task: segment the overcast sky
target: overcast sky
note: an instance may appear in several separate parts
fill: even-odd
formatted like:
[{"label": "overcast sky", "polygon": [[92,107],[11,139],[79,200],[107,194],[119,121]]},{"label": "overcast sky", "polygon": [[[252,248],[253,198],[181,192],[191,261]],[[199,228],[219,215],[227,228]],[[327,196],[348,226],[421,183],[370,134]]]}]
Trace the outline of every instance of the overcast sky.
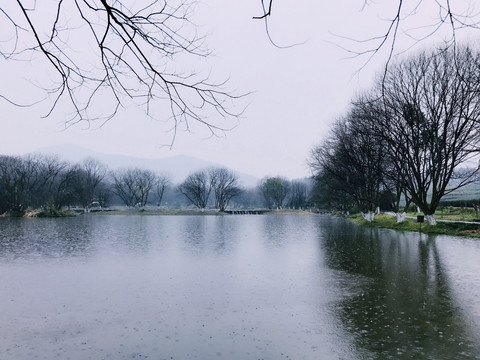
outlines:
[{"label": "overcast sky", "polygon": [[[2,137],[0,144],[0,154],[24,154],[40,148],[57,144],[75,144],[101,153],[120,154],[148,158],[162,158],[182,154],[223,164],[233,169],[259,177],[279,175],[295,178],[311,175],[306,163],[309,152],[328,132],[330,124],[340,115],[344,114],[352,97],[363,88],[368,88],[375,73],[381,70],[387,53],[379,53],[369,65],[357,74],[365,59],[348,59],[348,53],[334,44],[349,44],[333,34],[360,39],[382,34],[387,26],[386,18],[395,10],[372,5],[362,11],[364,0],[322,1],[296,1],[276,0],[270,22],[270,31],[273,38],[279,45],[303,44],[285,49],[278,49],[268,41],[262,21],[252,20],[252,16],[261,14],[260,0],[241,1],[237,0],[204,0],[197,11],[194,21],[199,25],[199,31],[208,34],[206,45],[215,53],[205,61],[191,64],[193,68],[212,73],[213,80],[229,77],[228,88],[241,92],[253,92],[248,98],[249,105],[235,128],[219,138],[208,138],[205,129],[194,126],[191,132],[179,132],[172,149],[164,145],[170,143],[172,135],[165,123],[153,120],[132,109],[121,110],[118,115],[100,128],[95,124],[81,124],[65,129],[64,122],[66,115],[60,108],[50,117],[43,119],[46,107],[41,105],[30,108],[18,108],[0,100]],[[25,68],[2,61],[0,67],[2,74],[2,91],[29,92],[31,87],[20,85],[19,79],[30,80]],[[35,73],[49,71],[32,62],[28,68]]]}]

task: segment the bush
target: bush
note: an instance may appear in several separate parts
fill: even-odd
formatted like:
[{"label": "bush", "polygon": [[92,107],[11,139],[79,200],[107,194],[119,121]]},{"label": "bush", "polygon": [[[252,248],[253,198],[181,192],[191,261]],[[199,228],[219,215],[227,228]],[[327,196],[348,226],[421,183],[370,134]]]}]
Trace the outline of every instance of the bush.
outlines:
[{"label": "bush", "polygon": [[65,212],[58,210],[53,206],[49,205],[45,205],[41,207],[41,211],[36,214],[36,217],[47,218],[63,217],[68,216]]}]

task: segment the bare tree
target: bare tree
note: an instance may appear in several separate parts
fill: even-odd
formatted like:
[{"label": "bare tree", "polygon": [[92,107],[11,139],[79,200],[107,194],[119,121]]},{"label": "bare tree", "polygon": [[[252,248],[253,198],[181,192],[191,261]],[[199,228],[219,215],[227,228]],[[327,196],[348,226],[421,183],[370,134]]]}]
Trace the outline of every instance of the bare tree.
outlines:
[{"label": "bare tree", "polygon": [[380,196],[383,189],[383,173],[384,155],[383,144],[374,135],[371,124],[376,118],[369,108],[365,107],[353,106],[349,114],[345,117],[338,120],[333,126],[330,136],[312,150],[309,162],[317,180],[325,183],[329,191],[346,194],[337,198],[343,199],[345,196],[363,212],[365,212],[364,217],[369,221],[373,220],[375,210],[379,204]]},{"label": "bare tree", "polygon": [[124,202],[127,207],[132,207],[136,205],[135,193],[134,190],[135,186],[134,183],[135,183],[132,169],[128,170],[123,170],[117,171],[112,173],[114,194],[118,196]]},{"label": "bare tree", "polygon": [[136,206],[142,208],[147,204],[149,195],[156,182],[156,175],[150,170],[144,170],[137,168],[121,170],[113,173],[114,187],[114,193],[121,198],[125,205],[132,207]]},{"label": "bare tree", "polygon": [[157,181],[157,178],[154,172],[149,170],[142,170],[137,172],[136,180],[135,195],[136,193],[137,206],[143,207],[147,204],[149,195],[151,191],[154,187]]},{"label": "bare tree", "polygon": [[354,200],[350,194],[344,191],[339,191],[342,187],[343,181],[340,180],[334,177],[329,176],[327,172],[320,170],[314,174],[314,185],[312,191],[311,199],[317,208],[328,210],[335,210],[340,211],[344,214],[348,213],[355,204]]},{"label": "bare tree", "polygon": [[52,204],[55,210],[60,210],[63,206],[70,205],[74,205],[77,200],[76,191],[76,187],[78,171],[78,166],[74,165],[75,166],[68,165],[61,173],[56,180],[54,186],[53,190],[51,194]]},{"label": "bare tree", "polygon": [[[200,36],[191,19],[197,1],[179,0],[149,1],[145,0],[135,2],[98,0],[48,1],[18,1],[4,2],[0,5],[0,21],[2,32],[0,54],[5,60],[40,61],[45,64],[45,69],[54,79],[52,84],[45,86],[47,98],[52,100],[49,115],[62,101],[70,105],[73,116],[66,120],[67,125],[96,119],[107,120],[115,116],[120,107],[127,106],[130,101],[136,106],[142,106],[148,115],[164,119],[153,107],[160,103],[166,106],[173,121],[172,127],[175,131],[181,123],[188,129],[190,120],[197,121],[205,125],[214,133],[227,127],[222,120],[240,114],[233,112],[232,100],[238,98],[224,89],[225,82],[215,83],[209,81],[207,76],[183,70],[186,58],[204,58],[210,54],[204,45],[204,38]],[[0,94],[0,97],[14,103],[19,103],[6,94]],[[212,118],[213,112],[220,116],[216,123]]]},{"label": "bare tree", "polygon": [[[374,133],[385,142],[385,149],[403,187],[410,195],[413,201],[425,214],[430,224],[435,224],[434,214],[441,198],[445,195],[475,180],[479,168],[476,163],[480,142],[480,79],[478,71],[480,67],[480,54],[467,47],[460,47],[456,49],[440,49],[434,52],[422,52],[391,67],[378,83],[379,100],[384,108],[384,114],[376,119],[373,124],[378,130]],[[461,166],[470,167],[459,171]]]},{"label": "bare tree", "polygon": [[160,206],[162,202],[166,188],[169,186],[170,182],[170,177],[166,174],[164,173],[159,175],[158,174],[155,186],[157,199],[157,206]]},{"label": "bare tree", "polygon": [[25,182],[22,175],[22,162],[21,158],[17,157],[2,155],[0,158],[0,212],[3,213],[7,211],[12,211],[13,213],[22,215],[26,208],[25,204],[26,198]]},{"label": "bare tree", "polygon": [[10,211],[12,215],[19,216],[23,215],[28,208],[36,203],[37,196],[40,189],[39,185],[42,181],[39,176],[40,166],[40,161],[38,157],[32,156],[28,156],[24,158],[15,156],[0,156],[0,199],[2,203],[3,212]]},{"label": "bare tree", "polygon": [[480,54],[467,47],[441,48],[433,52],[423,52],[390,66],[386,73],[378,77],[375,91],[354,102],[353,111],[344,121],[336,124],[332,131],[332,135],[313,151],[311,165],[324,182],[335,178],[332,184],[339,186],[339,190],[349,194],[359,206],[363,203],[371,208],[386,193],[396,191],[396,205],[402,192],[407,200],[414,202],[426,216],[429,224],[435,224],[434,213],[443,196],[476,180],[480,169],[477,164],[480,141],[480,84],[478,70],[480,66]]},{"label": "bare tree", "polygon": [[108,207],[112,197],[113,191],[112,192],[113,187],[111,183],[107,182],[102,182],[97,189],[95,197],[99,204],[102,208]]},{"label": "bare tree", "polygon": [[210,182],[214,192],[215,198],[215,208],[223,212],[226,208],[231,199],[237,196],[241,193],[241,189],[239,185],[238,178],[234,173],[225,168],[211,168],[209,171]]},{"label": "bare tree", "polygon": [[288,206],[289,206],[295,209],[303,209],[307,203],[308,195],[308,187],[306,183],[302,181],[297,180],[291,182],[290,187],[290,194],[288,202]]},{"label": "bare tree", "polygon": [[80,200],[84,208],[88,209],[95,200],[96,200],[97,192],[101,184],[107,173],[107,167],[99,161],[93,158],[86,158],[80,165],[80,169],[83,176],[79,190]]},{"label": "bare tree", "polygon": [[68,171],[69,165],[66,161],[59,160],[59,156],[34,154],[23,160],[34,163],[35,175],[35,180],[31,182],[29,194],[29,206],[36,208],[40,207],[45,211],[54,211],[60,209],[56,205],[56,194],[58,194],[60,183],[61,185],[64,174]]},{"label": "bare tree", "polygon": [[179,187],[180,192],[194,205],[200,209],[204,210],[207,206],[212,188],[208,172],[207,170],[200,170],[189,175],[183,183]]}]

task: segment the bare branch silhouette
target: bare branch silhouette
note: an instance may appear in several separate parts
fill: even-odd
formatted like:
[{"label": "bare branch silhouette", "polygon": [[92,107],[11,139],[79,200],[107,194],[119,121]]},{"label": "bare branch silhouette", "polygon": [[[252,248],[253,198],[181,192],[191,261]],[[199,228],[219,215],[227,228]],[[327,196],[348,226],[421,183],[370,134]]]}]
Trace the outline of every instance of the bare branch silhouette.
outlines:
[{"label": "bare branch silhouette", "polygon": [[266,7],[264,0],[261,0],[262,9],[263,11],[263,15],[259,16],[254,16],[253,19],[258,20],[264,20],[265,24],[265,32],[267,35],[269,42],[274,46],[281,49],[285,49],[294,47],[306,43],[306,41],[301,42],[288,45],[280,45],[276,42],[273,39],[270,33],[268,22],[268,17],[271,16],[271,12],[273,0],[269,0],[268,5],[268,11]]},{"label": "bare branch silhouette", "polygon": [[[192,121],[199,122],[207,127],[213,135],[232,127],[227,120],[233,120],[242,113],[236,109],[236,100],[245,94],[236,95],[227,90],[225,81],[213,82],[206,76],[196,71],[184,71],[186,59],[207,57],[210,53],[205,47],[204,38],[198,34],[195,26],[190,20],[196,4],[195,0],[165,0],[161,1],[145,0],[132,3],[118,0],[81,0],[49,2],[28,2],[24,0],[18,0],[7,5],[0,5],[0,23],[5,34],[0,43],[0,53],[4,59],[22,61],[36,59],[35,54],[39,54],[49,63],[45,70],[54,76],[53,83],[45,87],[46,97],[52,102],[46,117],[62,104],[68,103],[73,112],[66,122],[67,126],[82,122],[96,120],[107,121],[115,116],[121,108],[133,105],[142,107],[148,115],[156,119],[170,119],[174,135],[181,124],[188,130]],[[158,112],[156,104],[163,104],[169,110]],[[16,103],[8,94],[0,94],[3,99]]]},{"label": "bare branch silhouette", "polygon": [[[386,49],[387,53],[386,67],[390,63],[394,55],[405,50],[399,50],[398,46],[399,40],[409,39],[408,49],[438,34],[443,36],[442,41],[450,47],[457,47],[459,30],[471,29],[480,30],[480,6],[476,1],[455,2],[448,0],[436,0],[430,3],[424,0],[398,0],[391,3],[391,12],[385,20],[385,29],[370,37],[361,38],[350,35],[333,34],[335,38],[345,42],[335,44],[346,51],[350,56],[365,58],[363,69],[381,50]],[[271,11],[273,0],[269,1],[267,10],[263,0],[260,1],[264,11],[262,16],[254,17],[254,19],[266,19],[273,16]],[[379,6],[379,4],[365,0],[360,11],[364,12],[372,7]],[[267,25],[267,36],[269,34]]]}]

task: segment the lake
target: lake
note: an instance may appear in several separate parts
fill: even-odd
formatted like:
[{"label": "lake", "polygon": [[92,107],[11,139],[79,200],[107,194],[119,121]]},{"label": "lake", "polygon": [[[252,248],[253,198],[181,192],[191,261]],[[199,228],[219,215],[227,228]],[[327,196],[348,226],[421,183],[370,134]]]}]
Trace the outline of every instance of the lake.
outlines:
[{"label": "lake", "polygon": [[226,359],[230,360],[285,359],[480,359],[480,240],[362,228],[340,218],[312,215],[153,216],[86,215],[73,218],[49,219],[26,219],[0,218],[0,360],[61,359]]}]

